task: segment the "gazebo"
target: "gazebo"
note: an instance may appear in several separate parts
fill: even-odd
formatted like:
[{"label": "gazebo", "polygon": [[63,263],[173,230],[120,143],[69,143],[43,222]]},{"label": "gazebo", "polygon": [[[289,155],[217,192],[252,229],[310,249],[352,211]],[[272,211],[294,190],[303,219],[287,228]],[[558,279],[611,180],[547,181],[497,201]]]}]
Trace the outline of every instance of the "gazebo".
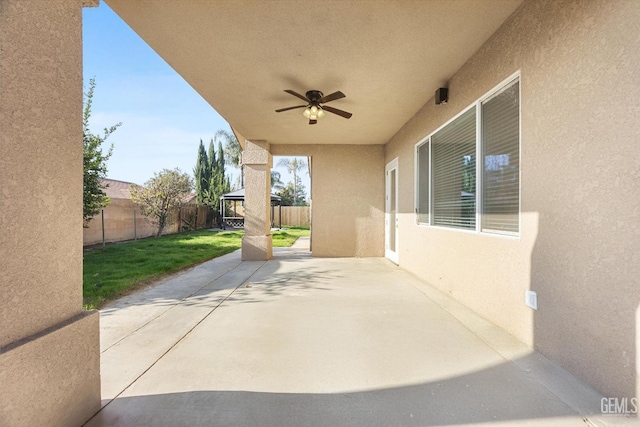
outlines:
[{"label": "gazebo", "polygon": [[[237,212],[237,202],[244,202],[245,196],[245,188],[225,194],[220,197],[221,228],[226,230],[228,228],[240,229],[244,228],[244,216],[239,216]],[[278,228],[281,229],[281,220],[282,216],[281,203],[281,197],[273,194],[271,194],[271,227],[275,227],[274,220],[274,212],[275,206],[279,206],[279,221]],[[233,202],[233,216],[227,216],[226,202]]]}]

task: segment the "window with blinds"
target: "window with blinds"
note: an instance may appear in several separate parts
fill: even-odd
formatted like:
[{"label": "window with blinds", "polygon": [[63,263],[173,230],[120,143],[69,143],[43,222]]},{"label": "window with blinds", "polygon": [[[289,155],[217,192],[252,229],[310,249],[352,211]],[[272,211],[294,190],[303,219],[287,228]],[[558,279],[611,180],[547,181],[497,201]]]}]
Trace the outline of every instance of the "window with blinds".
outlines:
[{"label": "window with blinds", "polygon": [[[478,101],[475,105],[421,143],[416,149],[416,209],[417,223],[503,234],[517,234],[519,230],[520,196],[520,163],[519,140],[520,128],[519,79],[515,78],[498,92]],[[482,157],[476,159],[476,153]],[[478,217],[480,224],[475,223]]]},{"label": "window with blinds", "polygon": [[433,225],[445,226],[458,228],[475,229],[476,219],[476,108],[473,107],[431,137],[432,163],[432,189]]},{"label": "window with blinds", "polygon": [[418,223],[429,224],[430,220],[429,215],[429,148],[429,138],[428,140],[418,147],[417,152],[417,158],[418,180],[417,185],[418,189],[417,208]]},{"label": "window with blinds", "polygon": [[511,233],[517,233],[519,229],[520,194],[519,161],[519,81],[511,85],[496,95],[482,103],[481,114],[483,171],[482,182],[482,230]]}]

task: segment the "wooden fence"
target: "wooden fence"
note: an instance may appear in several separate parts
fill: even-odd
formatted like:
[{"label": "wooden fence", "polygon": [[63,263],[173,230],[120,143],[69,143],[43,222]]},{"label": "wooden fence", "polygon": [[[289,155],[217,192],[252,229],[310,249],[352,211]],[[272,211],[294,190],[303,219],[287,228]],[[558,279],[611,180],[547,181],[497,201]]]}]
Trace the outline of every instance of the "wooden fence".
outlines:
[{"label": "wooden fence", "polygon": [[[83,246],[98,244],[105,242],[118,242],[153,236],[157,231],[157,226],[149,221],[145,216],[141,215],[136,205],[129,199],[112,199],[107,207],[89,222],[89,227],[83,229]],[[172,234],[184,231],[217,227],[217,221],[213,216],[208,206],[201,206],[193,204],[187,204],[169,214],[177,221],[165,227],[162,234]]]},{"label": "wooden fence", "polygon": [[[309,206],[282,206],[282,225],[295,226],[299,226],[310,227],[310,219],[311,210]],[[274,224],[279,225],[279,209],[276,205],[274,209]]]},{"label": "wooden fence", "polygon": [[[157,226],[148,221],[146,217],[140,214],[135,204],[130,199],[112,199],[109,205],[103,209],[104,221],[104,231],[103,227],[102,214],[99,214],[90,221],[89,227],[83,229],[83,246],[99,244],[103,242],[103,232],[105,243],[125,241],[154,236],[157,231]],[[217,220],[213,215],[209,207],[192,204],[184,205],[179,209],[174,210],[171,214],[176,221],[164,228],[163,234],[172,234],[192,230],[218,227]],[[282,226],[310,226],[310,206],[282,206]],[[274,225],[279,225],[279,210],[277,205],[274,209]]]}]

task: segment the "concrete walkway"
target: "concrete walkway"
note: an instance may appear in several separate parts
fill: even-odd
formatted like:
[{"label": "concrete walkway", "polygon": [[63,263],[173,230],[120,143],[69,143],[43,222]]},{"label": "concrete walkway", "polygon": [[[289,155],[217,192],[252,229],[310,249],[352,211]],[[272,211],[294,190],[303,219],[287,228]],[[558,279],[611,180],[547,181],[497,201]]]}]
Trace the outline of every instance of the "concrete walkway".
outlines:
[{"label": "concrete walkway", "polygon": [[216,259],[115,302],[101,310],[102,382],[103,409],[86,425],[93,426],[333,426],[540,425],[574,426],[631,424],[634,420],[600,415],[600,397],[598,393],[480,317],[384,259],[311,259],[307,239],[300,239],[292,249],[274,249],[274,259],[267,262],[241,262],[239,251]]}]

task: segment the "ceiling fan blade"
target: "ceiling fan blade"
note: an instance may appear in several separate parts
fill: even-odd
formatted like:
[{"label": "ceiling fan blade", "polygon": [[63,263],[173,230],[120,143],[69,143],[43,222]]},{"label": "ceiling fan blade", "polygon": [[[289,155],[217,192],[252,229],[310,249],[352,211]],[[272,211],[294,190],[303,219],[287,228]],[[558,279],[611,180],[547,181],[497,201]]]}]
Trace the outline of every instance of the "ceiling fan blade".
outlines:
[{"label": "ceiling fan blade", "polygon": [[317,124],[317,120],[310,119],[309,121],[309,125],[313,125]]},{"label": "ceiling fan blade", "polygon": [[351,118],[353,114],[339,109],[334,108],[329,106],[323,105],[322,108],[324,110],[343,117],[347,119]]},{"label": "ceiling fan blade", "polygon": [[307,106],[308,105],[299,105],[297,106],[289,107],[276,110],[274,111],[277,112],[282,112],[294,109],[303,108]]},{"label": "ceiling fan blade", "polygon": [[322,104],[328,102],[347,97],[340,91],[338,91],[331,94],[325,96],[321,98],[318,102]]},{"label": "ceiling fan blade", "polygon": [[309,103],[310,101],[309,99],[302,95],[292,90],[283,90],[286,92],[303,100]]}]

